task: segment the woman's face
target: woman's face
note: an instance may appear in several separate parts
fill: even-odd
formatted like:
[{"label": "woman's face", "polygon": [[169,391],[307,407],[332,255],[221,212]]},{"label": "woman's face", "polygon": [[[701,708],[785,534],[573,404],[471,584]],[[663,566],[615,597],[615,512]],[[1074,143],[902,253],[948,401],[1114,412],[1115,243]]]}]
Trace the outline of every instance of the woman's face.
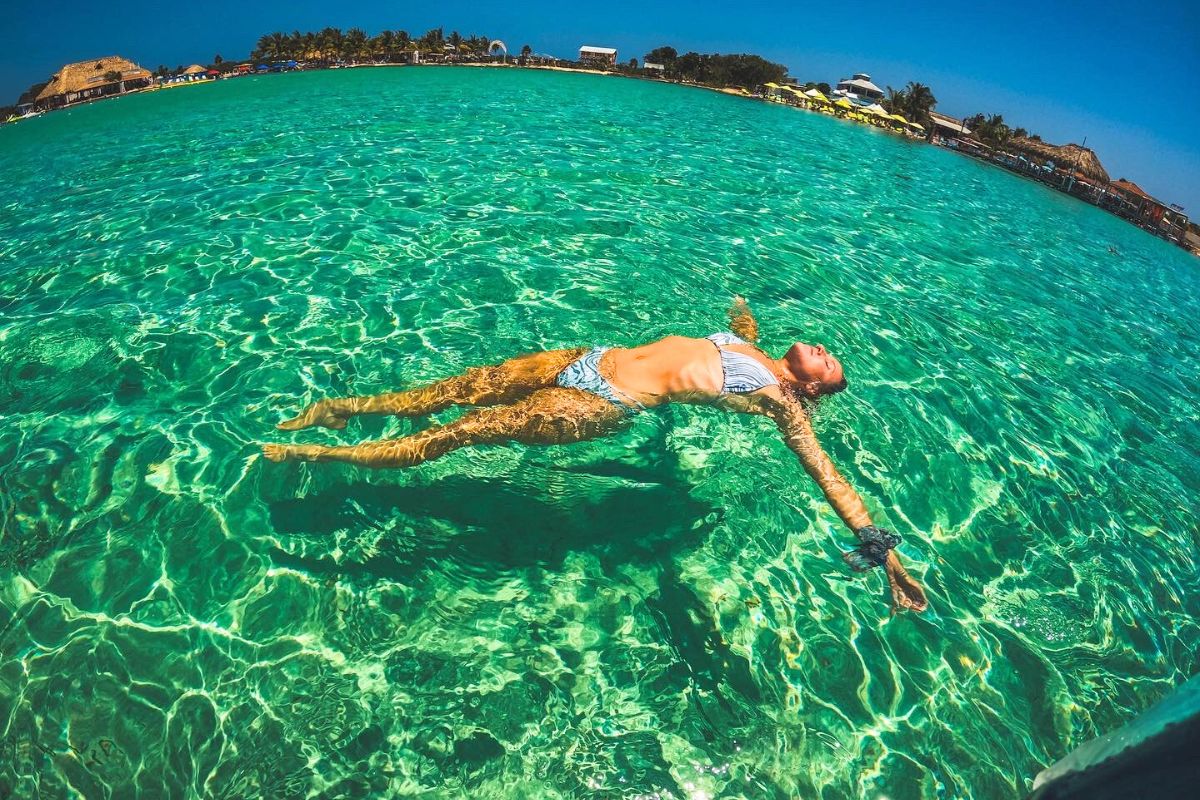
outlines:
[{"label": "woman's face", "polygon": [[842,366],[838,360],[828,353],[822,345],[810,345],[798,342],[791,347],[784,356],[784,360],[798,382],[807,389],[810,384],[815,384],[817,389],[826,384],[839,384],[844,378]]}]

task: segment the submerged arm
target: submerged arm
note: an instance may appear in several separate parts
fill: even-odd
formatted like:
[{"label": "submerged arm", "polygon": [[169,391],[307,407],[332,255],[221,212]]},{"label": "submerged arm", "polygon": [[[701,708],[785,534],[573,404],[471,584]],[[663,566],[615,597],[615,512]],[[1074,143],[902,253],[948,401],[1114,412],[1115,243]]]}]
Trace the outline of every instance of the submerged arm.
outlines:
[{"label": "submerged arm", "polygon": [[[785,443],[799,458],[805,470],[818,485],[827,500],[841,519],[864,543],[874,536],[871,518],[860,496],[841,474],[821,447],[812,428],[807,412],[793,401],[770,403],[770,414],[782,432]],[[884,564],[896,607],[922,611],[928,606],[922,588],[907,574],[894,549],[888,549]]]},{"label": "submerged arm", "polygon": [[730,324],[730,329],[735,335],[749,343],[756,344],[758,337],[758,328],[757,323],[753,316],[745,299],[740,296],[735,296],[732,306],[729,310]]}]

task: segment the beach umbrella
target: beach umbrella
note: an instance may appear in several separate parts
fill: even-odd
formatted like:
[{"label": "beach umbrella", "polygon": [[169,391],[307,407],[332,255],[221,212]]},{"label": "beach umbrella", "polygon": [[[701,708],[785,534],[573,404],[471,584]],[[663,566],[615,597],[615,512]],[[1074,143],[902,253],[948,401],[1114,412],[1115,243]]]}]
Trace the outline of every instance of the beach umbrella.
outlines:
[{"label": "beach umbrella", "polygon": [[820,91],[814,88],[803,93],[807,96],[807,97],[819,103],[829,104],[830,102],[828,98]]},{"label": "beach umbrella", "polygon": [[888,112],[880,105],[875,102],[864,109],[865,112],[883,118],[889,118]]},{"label": "beach umbrella", "polygon": [[905,125],[909,124],[907,119],[901,115],[897,114],[892,114],[888,116],[891,119]]},{"label": "beach umbrella", "polygon": [[925,130],[924,126],[919,123],[911,121],[906,121],[908,122],[904,123],[913,128],[923,131]]},{"label": "beach umbrella", "polygon": [[768,82],[764,84],[767,88],[776,89],[781,88],[779,85],[773,82]]},{"label": "beach umbrella", "polygon": [[843,97],[832,103],[836,107],[844,109],[853,109],[855,105]]}]

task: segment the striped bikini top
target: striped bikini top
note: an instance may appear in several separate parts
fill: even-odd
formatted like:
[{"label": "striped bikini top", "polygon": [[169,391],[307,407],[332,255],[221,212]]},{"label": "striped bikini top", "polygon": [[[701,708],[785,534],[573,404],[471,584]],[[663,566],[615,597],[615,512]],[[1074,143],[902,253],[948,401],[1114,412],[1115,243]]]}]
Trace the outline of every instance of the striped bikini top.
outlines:
[{"label": "striped bikini top", "polygon": [[770,385],[777,385],[778,381],[772,372],[751,356],[723,349],[726,344],[749,344],[731,333],[721,332],[704,337],[716,345],[720,353],[723,375],[722,393],[747,393],[756,391]]}]

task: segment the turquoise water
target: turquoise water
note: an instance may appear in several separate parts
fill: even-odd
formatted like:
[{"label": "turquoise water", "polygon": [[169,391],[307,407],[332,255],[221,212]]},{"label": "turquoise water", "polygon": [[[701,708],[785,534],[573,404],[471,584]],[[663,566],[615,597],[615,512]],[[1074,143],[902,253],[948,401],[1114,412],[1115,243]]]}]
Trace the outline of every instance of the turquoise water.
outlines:
[{"label": "turquoise water", "polygon": [[[678,87],[583,75],[421,67],[255,77],[112,100],[0,128],[0,795],[56,797],[330,797],[384,795],[579,798],[1018,798],[1040,768],[1148,706],[1198,669],[1200,599],[1194,511],[1200,498],[1200,291],[1195,258],[1097,210],[960,156],[824,116]],[[890,618],[882,576],[851,576],[836,557],[849,538],[769,423],[686,406],[640,416],[626,435],[576,446],[464,450],[409,472],[262,462],[260,441],[349,442],[404,433],[426,423],[377,419],[288,437],[271,426],[313,398],[414,386],[522,351],[718,331],[732,293],[750,298],[770,352],[799,340],[824,343],[845,362],[851,387],[819,412],[818,434],[878,519],[906,535],[903,556],[930,592],[930,612]]]}]

